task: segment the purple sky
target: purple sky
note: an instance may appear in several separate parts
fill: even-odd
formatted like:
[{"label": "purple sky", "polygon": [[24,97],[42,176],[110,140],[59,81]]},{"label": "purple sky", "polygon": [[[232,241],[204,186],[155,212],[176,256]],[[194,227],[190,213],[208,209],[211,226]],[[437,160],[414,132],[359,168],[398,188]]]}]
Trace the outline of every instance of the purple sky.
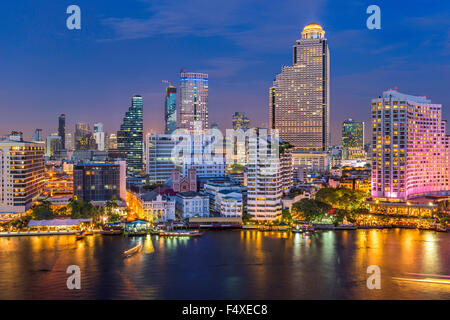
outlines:
[{"label": "purple sky", "polygon": [[[381,11],[381,30],[367,30],[366,25],[366,9],[373,1],[259,1],[241,0],[215,1],[207,0],[161,1],[157,0],[101,1],[97,0],[55,1],[16,0],[0,2],[0,38],[2,45],[0,52],[0,135],[13,130],[22,130],[29,139],[35,128],[43,128],[45,134],[57,131],[57,118],[60,113],[66,113],[68,131],[73,133],[76,122],[103,122],[106,131],[113,132],[117,130],[134,94],[141,94],[144,100],[145,130],[157,132],[163,130],[163,110],[164,86],[160,80],[171,80],[178,86],[178,73],[183,67],[190,71],[209,73],[210,82],[209,111],[211,123],[217,122],[222,129],[230,127],[232,114],[236,111],[247,112],[254,127],[268,124],[268,90],[281,67],[292,63],[292,47],[304,26],[314,20],[325,28],[331,55],[331,95],[332,143],[340,143],[340,125],[347,118],[368,122],[370,114],[370,100],[390,88],[398,87],[399,92],[430,97],[432,102],[444,105],[444,119],[450,119],[449,105],[450,45],[450,3],[440,1],[378,1]],[[66,28],[66,7],[71,4],[79,5],[82,12],[82,29],[74,31]]]}]

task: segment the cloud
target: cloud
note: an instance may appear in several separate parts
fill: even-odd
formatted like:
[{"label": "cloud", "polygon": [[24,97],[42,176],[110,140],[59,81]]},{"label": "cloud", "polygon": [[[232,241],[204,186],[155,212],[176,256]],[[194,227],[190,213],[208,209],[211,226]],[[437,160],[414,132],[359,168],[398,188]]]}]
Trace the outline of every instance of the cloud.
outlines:
[{"label": "cloud", "polygon": [[268,48],[284,43],[282,39],[292,39],[292,25],[296,25],[299,34],[302,24],[308,23],[314,17],[316,20],[325,0],[321,0],[313,2],[306,0],[288,0],[281,3],[275,3],[271,1],[243,0],[235,0],[219,1],[203,0],[167,1],[153,0],[151,1],[141,1],[148,5],[143,18],[127,17],[110,17],[102,19],[102,24],[112,30],[113,36],[99,41],[113,41],[146,38],[160,36],[172,36],[176,37],[191,36],[203,37],[218,36],[227,38],[233,41],[238,45],[244,47],[252,47],[256,46]]}]

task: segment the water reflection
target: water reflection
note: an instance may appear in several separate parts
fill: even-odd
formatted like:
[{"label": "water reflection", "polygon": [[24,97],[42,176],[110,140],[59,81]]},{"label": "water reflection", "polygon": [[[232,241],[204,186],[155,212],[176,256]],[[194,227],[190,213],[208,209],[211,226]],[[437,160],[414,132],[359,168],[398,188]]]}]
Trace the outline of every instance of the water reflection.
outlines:
[{"label": "water reflection", "polygon": [[[322,231],[310,235],[282,232],[261,232],[253,230],[212,231],[199,238],[182,238],[151,236],[140,238],[89,236],[78,242],[74,236],[6,238],[0,238],[0,298],[5,299],[219,299],[373,299],[450,299],[450,285],[442,283],[423,283],[395,280],[395,278],[413,278],[406,273],[450,275],[450,234],[425,231],[395,230]],[[68,290],[66,286],[66,268],[73,264],[80,266],[82,273],[82,290]],[[381,267],[382,290],[368,290],[366,286],[367,275],[366,270],[369,265],[377,265]],[[124,260],[122,253],[140,242],[144,245],[142,251]]]}]

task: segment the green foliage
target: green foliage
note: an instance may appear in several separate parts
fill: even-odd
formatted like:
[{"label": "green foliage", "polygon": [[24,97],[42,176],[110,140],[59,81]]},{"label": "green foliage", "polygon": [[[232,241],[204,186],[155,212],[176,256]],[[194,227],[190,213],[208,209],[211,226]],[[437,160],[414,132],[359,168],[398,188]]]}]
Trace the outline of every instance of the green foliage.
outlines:
[{"label": "green foliage", "polygon": [[82,200],[71,200],[69,204],[69,208],[71,213],[70,217],[73,219],[82,219],[93,218],[95,221],[100,215],[100,210],[89,202],[85,202]]},{"label": "green foliage", "polygon": [[33,205],[32,209],[31,214],[32,219],[37,220],[50,220],[54,218],[55,214],[51,208],[51,202],[47,201],[43,201],[38,204],[34,205]]},{"label": "green foliage", "polygon": [[293,220],[292,217],[291,213],[289,209],[283,209],[282,212],[281,221],[289,225],[290,224],[291,224]]},{"label": "green foliage", "polygon": [[249,222],[250,222],[250,221],[252,217],[252,215],[247,213],[243,213],[242,218],[243,223],[245,224]]},{"label": "green foliage", "polygon": [[333,206],[335,208],[346,210],[348,212],[352,212],[357,210],[361,210],[364,206],[365,194],[361,192],[348,189],[344,188],[322,188],[316,193],[315,198],[316,200],[321,201]]},{"label": "green foliage", "polygon": [[327,216],[332,206],[327,203],[317,200],[304,198],[299,201],[293,204],[292,209],[292,215],[297,218],[301,217],[309,221],[321,221],[326,214]]}]

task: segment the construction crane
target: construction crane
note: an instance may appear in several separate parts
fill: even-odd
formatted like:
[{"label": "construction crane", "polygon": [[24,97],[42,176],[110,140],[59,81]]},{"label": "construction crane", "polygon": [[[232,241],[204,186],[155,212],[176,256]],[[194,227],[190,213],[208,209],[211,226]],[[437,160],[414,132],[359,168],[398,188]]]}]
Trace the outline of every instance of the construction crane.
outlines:
[{"label": "construction crane", "polygon": [[162,83],[166,83],[170,86],[168,87],[173,87],[172,84],[173,83],[169,80],[162,80]]}]

